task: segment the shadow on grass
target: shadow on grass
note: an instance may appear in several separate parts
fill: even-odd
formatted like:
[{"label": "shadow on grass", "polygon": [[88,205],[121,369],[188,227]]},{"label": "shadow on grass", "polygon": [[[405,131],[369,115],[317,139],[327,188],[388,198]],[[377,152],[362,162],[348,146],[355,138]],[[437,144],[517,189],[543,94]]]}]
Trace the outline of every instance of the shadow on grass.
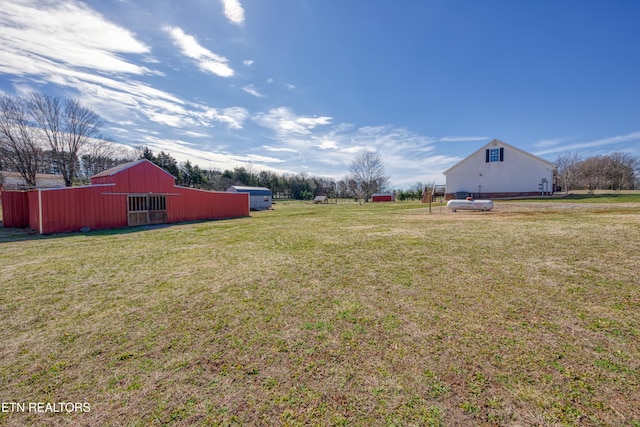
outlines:
[{"label": "shadow on grass", "polygon": [[76,231],[41,235],[36,231],[27,227],[23,228],[4,228],[1,220],[0,223],[0,243],[35,240],[63,238],[77,236],[98,237],[116,235],[122,235],[172,227],[183,225],[226,221],[239,218],[230,218],[228,219],[218,219],[193,221],[165,224],[157,224],[128,227],[91,230],[86,232]]},{"label": "shadow on grass", "polygon": [[561,198],[564,200],[579,201],[588,202],[604,202],[608,201],[617,202],[640,202],[640,194],[609,193],[605,193],[601,194],[570,194]]}]

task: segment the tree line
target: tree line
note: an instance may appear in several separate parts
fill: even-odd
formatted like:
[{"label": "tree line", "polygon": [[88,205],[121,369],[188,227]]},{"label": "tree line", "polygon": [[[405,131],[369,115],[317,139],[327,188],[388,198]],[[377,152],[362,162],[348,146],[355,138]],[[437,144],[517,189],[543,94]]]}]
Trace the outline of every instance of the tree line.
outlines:
[{"label": "tree line", "polygon": [[367,201],[373,193],[385,190],[389,179],[384,173],[384,166],[378,153],[368,151],[360,155],[352,162],[349,175],[337,182],[333,179],[299,174],[279,174],[268,171],[254,171],[252,165],[222,171],[202,169],[188,161],[179,163],[168,153],[155,154],[147,147],[130,148],[117,144],[100,133],[105,122],[100,116],[73,99],[63,99],[43,93],[31,92],[26,97],[0,96],[0,170],[20,172],[27,188],[36,188],[36,174],[61,174],[66,186],[88,183],[91,176],[117,165],[139,159],[146,158],[171,173],[176,179],[176,184],[186,186],[211,190],[224,191],[231,185],[260,186],[270,188],[276,197],[308,200],[320,195],[361,198]]},{"label": "tree line", "polygon": [[636,184],[639,178],[640,166],[640,159],[636,156],[622,152],[616,152],[611,154],[594,156],[583,158],[576,152],[568,152],[559,156],[556,160],[558,171],[558,181],[562,191],[566,193],[572,190],[585,189],[590,191],[599,190],[610,190],[617,191],[636,188]]},{"label": "tree line", "polygon": [[[217,191],[224,191],[232,185],[258,186],[269,188],[276,198],[308,200],[320,195],[338,198],[351,198],[368,201],[373,193],[389,191],[389,177],[385,174],[383,161],[378,152],[366,151],[357,156],[349,165],[349,173],[339,180],[302,174],[280,174],[269,171],[256,171],[251,164],[222,171],[202,169],[188,161],[179,164],[170,154],[163,151],[155,155],[148,147],[141,146],[130,148],[112,141],[100,133],[104,121],[99,115],[72,99],[64,99],[41,93],[33,92],[24,97],[0,96],[0,170],[20,172],[28,188],[36,188],[36,173],[61,174],[67,186],[88,183],[91,176],[117,165],[145,157],[175,176],[178,185]],[[623,152],[582,158],[576,153],[565,153],[557,158],[559,186],[566,192],[575,189],[603,189],[618,190],[634,188],[640,165],[638,157]],[[401,200],[421,199],[423,187],[419,184],[413,189],[396,191],[396,199]]]},{"label": "tree line", "polygon": [[364,151],[352,161],[349,169],[351,173],[347,175],[341,180],[304,174],[279,174],[268,170],[255,171],[251,163],[244,167],[237,167],[221,171],[214,169],[203,169],[196,165],[192,165],[190,161],[179,163],[170,154],[162,151],[156,155],[149,147],[137,147],[139,153],[138,158],[147,159],[172,174],[177,179],[175,184],[214,191],[225,191],[232,185],[265,187],[271,190],[275,198],[286,198],[298,200],[311,200],[320,195],[336,198],[348,198],[361,199],[367,201],[373,193],[385,190],[388,185],[389,179],[384,172],[384,166],[379,153],[371,151]]}]

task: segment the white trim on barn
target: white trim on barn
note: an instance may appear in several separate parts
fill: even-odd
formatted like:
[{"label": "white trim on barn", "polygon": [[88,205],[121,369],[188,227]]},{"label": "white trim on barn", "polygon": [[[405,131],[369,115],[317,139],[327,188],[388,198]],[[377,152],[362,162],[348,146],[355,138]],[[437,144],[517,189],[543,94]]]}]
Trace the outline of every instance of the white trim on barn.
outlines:
[{"label": "white trim on barn", "polygon": [[471,196],[477,198],[499,198],[549,195],[553,194],[556,174],[556,165],[550,162],[497,139],[494,139],[455,165],[443,172],[446,178],[446,192],[445,196],[447,200]]}]

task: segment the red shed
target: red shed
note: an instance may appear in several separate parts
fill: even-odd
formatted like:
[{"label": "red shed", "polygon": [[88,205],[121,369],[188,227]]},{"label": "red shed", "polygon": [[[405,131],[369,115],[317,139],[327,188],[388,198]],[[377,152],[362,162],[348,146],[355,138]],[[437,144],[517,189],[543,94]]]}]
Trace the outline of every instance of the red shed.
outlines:
[{"label": "red shed", "polygon": [[29,226],[42,234],[75,231],[85,228],[96,229],[214,219],[219,219],[249,216],[249,198],[247,194],[206,191],[176,186],[174,176],[146,159],[142,159],[115,167],[92,177],[88,186],[33,190],[26,192],[2,192],[3,217],[6,227]]},{"label": "red shed", "polygon": [[395,195],[392,193],[374,193],[372,196],[372,202],[390,202],[395,201]]}]

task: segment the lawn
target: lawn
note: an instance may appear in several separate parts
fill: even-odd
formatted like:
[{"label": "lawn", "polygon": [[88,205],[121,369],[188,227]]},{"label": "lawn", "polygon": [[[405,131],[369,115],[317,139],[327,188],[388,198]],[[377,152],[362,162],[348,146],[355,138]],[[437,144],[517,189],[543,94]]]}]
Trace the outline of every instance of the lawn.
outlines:
[{"label": "lawn", "polygon": [[640,425],[640,198],[584,199],[575,200],[497,203],[493,212],[451,212],[435,204],[430,215],[426,206],[416,202],[322,205],[277,202],[273,211],[253,212],[250,218],[41,237],[18,230],[0,230],[1,281],[0,310],[0,400],[4,403],[86,403],[82,410],[31,412],[2,407],[0,424],[11,426],[36,425],[137,426],[186,425],[379,425]]}]

